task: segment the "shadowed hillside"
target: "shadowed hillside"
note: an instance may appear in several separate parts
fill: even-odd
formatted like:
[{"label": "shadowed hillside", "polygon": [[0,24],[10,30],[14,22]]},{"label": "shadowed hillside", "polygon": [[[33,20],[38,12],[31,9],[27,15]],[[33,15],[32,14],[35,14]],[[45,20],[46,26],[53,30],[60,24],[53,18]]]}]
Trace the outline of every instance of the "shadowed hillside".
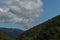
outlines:
[{"label": "shadowed hillside", "polygon": [[15,38],[24,31],[19,29],[13,28],[0,28],[0,31],[4,32],[10,36],[10,37]]},{"label": "shadowed hillside", "polygon": [[0,40],[15,40],[17,36],[23,32],[23,30],[21,30],[13,28],[0,28]]},{"label": "shadowed hillside", "polygon": [[60,40],[60,15],[57,16],[45,22],[34,27],[26,31],[15,39],[18,40]]},{"label": "shadowed hillside", "polygon": [[0,30],[0,40],[14,40],[12,38],[8,36],[5,32],[1,32]]}]

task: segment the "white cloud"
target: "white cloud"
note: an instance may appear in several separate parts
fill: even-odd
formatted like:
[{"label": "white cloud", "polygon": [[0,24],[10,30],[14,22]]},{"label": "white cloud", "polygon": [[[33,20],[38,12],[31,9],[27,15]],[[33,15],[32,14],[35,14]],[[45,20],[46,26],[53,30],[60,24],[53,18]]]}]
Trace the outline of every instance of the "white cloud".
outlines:
[{"label": "white cloud", "polygon": [[42,12],[42,8],[43,4],[42,5],[42,0],[0,0],[0,3],[4,4],[4,6],[0,8],[0,22],[6,22],[11,23],[9,22],[14,23],[22,24],[26,26],[35,21],[36,21],[36,19],[40,18],[41,12]]}]

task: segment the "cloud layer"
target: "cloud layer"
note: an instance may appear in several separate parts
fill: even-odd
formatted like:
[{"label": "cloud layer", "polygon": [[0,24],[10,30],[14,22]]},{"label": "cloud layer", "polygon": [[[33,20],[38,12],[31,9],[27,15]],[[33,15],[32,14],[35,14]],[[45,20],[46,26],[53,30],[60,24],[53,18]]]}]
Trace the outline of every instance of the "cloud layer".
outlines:
[{"label": "cloud layer", "polygon": [[[35,21],[39,18],[40,18],[41,13],[42,11],[42,7],[43,5],[41,0],[0,0],[0,22],[5,22],[12,23],[16,23],[21,24],[27,26],[31,23]],[[2,6],[2,7],[1,8],[1,6]]]}]

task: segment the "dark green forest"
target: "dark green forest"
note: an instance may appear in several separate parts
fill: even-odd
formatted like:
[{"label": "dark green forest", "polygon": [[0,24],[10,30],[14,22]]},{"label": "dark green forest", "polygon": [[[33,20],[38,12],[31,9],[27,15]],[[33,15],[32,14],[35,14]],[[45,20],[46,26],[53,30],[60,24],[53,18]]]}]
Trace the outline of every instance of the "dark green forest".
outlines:
[{"label": "dark green forest", "polygon": [[5,32],[1,32],[0,30],[0,40],[11,40],[11,39]]},{"label": "dark green forest", "polygon": [[51,19],[50,19],[47,21],[32,28],[24,32],[15,39],[18,40],[60,40],[60,15],[59,15],[55,17]]},{"label": "dark green forest", "polygon": [[24,31],[19,29],[13,28],[1,28],[0,26],[0,40],[16,40],[16,37]]}]

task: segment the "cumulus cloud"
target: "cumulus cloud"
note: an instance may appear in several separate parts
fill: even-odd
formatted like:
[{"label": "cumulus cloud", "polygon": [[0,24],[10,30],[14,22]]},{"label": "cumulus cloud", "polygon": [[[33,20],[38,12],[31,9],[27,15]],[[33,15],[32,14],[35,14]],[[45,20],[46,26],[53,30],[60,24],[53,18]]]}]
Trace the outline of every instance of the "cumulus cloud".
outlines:
[{"label": "cumulus cloud", "polygon": [[30,26],[28,25],[35,21],[39,18],[41,17],[39,16],[43,13],[40,12],[42,12],[42,8],[43,4],[42,5],[42,0],[0,0],[0,5],[3,4],[5,6],[0,7],[0,22],[4,22],[13,23],[23,24],[21,25]]}]

